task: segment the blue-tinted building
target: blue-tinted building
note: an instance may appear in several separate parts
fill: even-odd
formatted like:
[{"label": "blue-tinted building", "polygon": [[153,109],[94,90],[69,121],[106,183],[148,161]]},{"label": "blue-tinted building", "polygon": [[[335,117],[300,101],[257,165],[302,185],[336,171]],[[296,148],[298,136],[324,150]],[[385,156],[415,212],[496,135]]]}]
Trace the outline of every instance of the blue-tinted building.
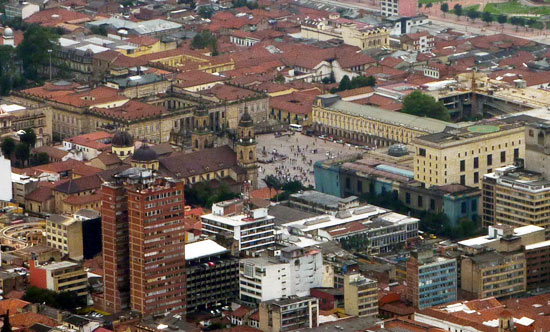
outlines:
[{"label": "blue-tinted building", "polygon": [[456,259],[445,258],[436,256],[430,251],[413,252],[407,263],[407,299],[413,303],[415,308],[422,309],[457,301],[457,263]]}]

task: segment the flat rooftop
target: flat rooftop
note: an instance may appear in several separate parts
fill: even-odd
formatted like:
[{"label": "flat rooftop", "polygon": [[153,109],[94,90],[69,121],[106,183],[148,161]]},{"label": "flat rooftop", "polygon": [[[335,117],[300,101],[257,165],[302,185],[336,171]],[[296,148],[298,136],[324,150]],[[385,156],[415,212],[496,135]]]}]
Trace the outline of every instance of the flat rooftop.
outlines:
[{"label": "flat rooftop", "polygon": [[348,204],[358,200],[358,197],[354,196],[350,196],[346,198],[342,198],[328,194],[312,190],[308,190],[301,193],[297,193],[290,196],[292,200],[305,202],[313,204],[317,206],[324,206],[334,210],[337,210],[341,204]]},{"label": "flat rooftop", "polygon": [[58,262],[46,264],[38,266],[38,268],[50,271],[71,267],[79,266],[79,264],[77,263],[66,261],[60,261],[62,262]]},{"label": "flat rooftop", "polygon": [[212,240],[208,239],[206,240],[198,241],[186,244],[185,247],[185,259],[190,260],[224,253],[229,250]]},{"label": "flat rooftop", "polygon": [[[499,241],[499,238],[494,237],[487,235],[482,236],[465,240],[458,242],[459,245],[467,247],[477,247],[486,245],[495,241]],[[514,229],[513,236],[523,236],[532,233],[538,232],[544,230],[544,228],[538,226],[532,225],[529,225],[520,227]]]}]

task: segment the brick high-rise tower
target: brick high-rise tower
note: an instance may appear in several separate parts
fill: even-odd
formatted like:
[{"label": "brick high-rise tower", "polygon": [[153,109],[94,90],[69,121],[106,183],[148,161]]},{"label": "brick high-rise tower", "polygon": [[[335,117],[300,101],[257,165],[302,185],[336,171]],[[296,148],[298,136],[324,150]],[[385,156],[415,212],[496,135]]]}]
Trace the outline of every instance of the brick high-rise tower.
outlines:
[{"label": "brick high-rise tower", "polygon": [[129,308],[129,241],[128,230],[127,197],[123,179],[117,178],[114,182],[105,183],[102,187],[102,231],[103,253],[104,277],[104,309],[109,312],[114,313]]},{"label": "brick high-rise tower", "polygon": [[[129,263],[129,274],[130,308],[144,315],[165,313],[167,312],[185,314],[185,297],[186,293],[185,266],[185,233],[183,221],[184,211],[184,185],[181,181],[157,176],[153,170],[136,168],[130,168],[115,176],[119,183],[123,183],[126,191],[123,201],[127,204],[128,243],[129,247],[127,259]],[[108,191],[110,184],[106,184],[103,189]],[[105,269],[105,274],[112,272]]]}]

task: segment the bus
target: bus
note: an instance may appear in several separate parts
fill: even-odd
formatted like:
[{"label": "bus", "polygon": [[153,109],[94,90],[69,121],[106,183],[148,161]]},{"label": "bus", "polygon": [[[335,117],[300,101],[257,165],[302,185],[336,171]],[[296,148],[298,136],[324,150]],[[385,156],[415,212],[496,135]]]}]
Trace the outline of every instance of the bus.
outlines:
[{"label": "bus", "polygon": [[301,125],[295,124],[290,124],[289,127],[290,130],[293,131],[298,132],[302,132],[303,127]]}]

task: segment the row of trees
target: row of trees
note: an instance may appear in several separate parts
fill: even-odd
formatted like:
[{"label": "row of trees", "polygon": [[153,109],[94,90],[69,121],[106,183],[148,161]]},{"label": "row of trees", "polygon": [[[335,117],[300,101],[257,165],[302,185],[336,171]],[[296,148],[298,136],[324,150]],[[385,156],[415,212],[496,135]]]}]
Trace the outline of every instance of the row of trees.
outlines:
[{"label": "row of trees", "polygon": [[209,183],[201,182],[185,189],[185,199],[187,204],[204,207],[210,209],[214,203],[227,200],[233,199],[239,197],[239,194],[235,193],[231,191],[227,184],[221,183],[217,188],[213,188]]},{"label": "row of trees", "polygon": [[[482,21],[488,24],[495,22],[497,22],[502,25],[508,22],[513,25],[524,27],[522,26],[526,26],[542,29],[545,26],[541,23],[534,18],[529,18],[518,16],[513,16],[509,18],[504,14],[492,14],[491,12],[485,11],[482,12],[477,10],[476,7],[471,7],[466,10],[459,4],[455,4],[452,11],[447,3],[442,3],[440,6],[441,12],[446,13],[451,12],[458,16],[458,17],[465,16],[474,21],[475,20],[481,18]],[[550,28],[550,24],[547,24],[547,28]]]},{"label": "row of trees", "polygon": [[77,296],[76,292],[57,292],[46,289],[42,289],[34,286],[30,286],[26,291],[22,299],[29,302],[34,303],[43,303],[49,306],[59,309],[69,311],[75,313],[78,308],[86,305],[85,301],[81,298]]},{"label": "row of trees", "polygon": [[215,36],[208,30],[204,30],[195,35],[192,41],[191,45],[193,49],[209,49],[212,53],[213,57],[214,56],[218,55],[217,40]]},{"label": "row of trees", "polygon": [[374,76],[357,76],[352,79],[351,80],[347,74],[341,80],[338,87],[331,89],[331,93],[353,89],[367,86],[374,87],[376,84],[376,80]]},{"label": "row of trees", "polygon": [[[292,181],[284,182],[280,180],[280,179],[273,175],[269,175],[262,179],[270,191],[270,197],[271,195],[271,191],[275,190],[277,194],[271,199],[274,201],[281,201],[288,200],[291,195],[300,191],[313,188],[307,188],[299,181]],[[282,190],[282,192],[278,192]]]},{"label": "row of trees", "polygon": [[423,211],[414,210],[409,208],[396,197],[396,195],[390,192],[387,192],[379,195],[367,193],[360,196],[360,199],[370,204],[387,208],[402,214],[409,214],[420,219],[419,228],[425,232],[447,237],[453,239],[462,239],[472,237],[480,234],[481,230],[481,226],[477,220],[462,219],[455,225],[452,224],[447,216],[443,213],[434,213]]}]

